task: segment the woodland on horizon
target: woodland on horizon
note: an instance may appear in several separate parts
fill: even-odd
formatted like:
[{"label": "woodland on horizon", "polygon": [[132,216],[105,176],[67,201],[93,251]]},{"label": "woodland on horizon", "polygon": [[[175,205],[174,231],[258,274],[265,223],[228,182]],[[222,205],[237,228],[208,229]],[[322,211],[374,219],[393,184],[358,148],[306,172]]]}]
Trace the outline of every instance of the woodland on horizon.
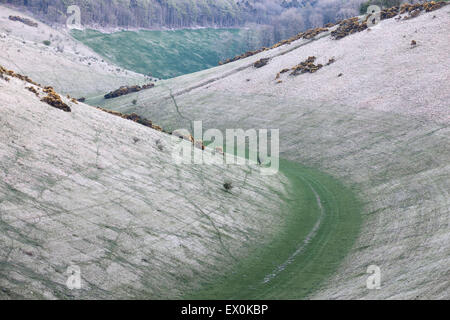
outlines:
[{"label": "woodland on horizon", "polygon": [[64,24],[67,19],[67,8],[71,5],[78,5],[81,10],[81,21],[83,25],[92,28],[108,28],[177,29],[199,27],[218,27],[222,28],[239,27],[247,27],[253,29],[259,29],[264,38],[257,41],[269,45],[310,28],[319,27],[327,23],[357,15],[363,0],[214,0],[0,0],[0,3],[22,8],[37,18],[51,25]]}]

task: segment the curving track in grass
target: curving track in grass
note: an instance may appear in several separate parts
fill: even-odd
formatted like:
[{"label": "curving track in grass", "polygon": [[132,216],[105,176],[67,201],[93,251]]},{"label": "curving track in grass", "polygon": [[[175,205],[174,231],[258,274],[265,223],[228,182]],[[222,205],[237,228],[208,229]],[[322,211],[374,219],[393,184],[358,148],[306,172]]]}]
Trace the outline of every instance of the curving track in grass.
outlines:
[{"label": "curving track in grass", "polygon": [[335,272],[353,244],[358,235],[361,223],[360,204],[352,191],[333,178],[310,168],[306,168],[295,162],[280,160],[280,170],[288,177],[291,189],[289,197],[285,198],[286,209],[289,213],[285,228],[269,245],[262,248],[237,264],[232,272],[218,279],[212,283],[205,283],[202,289],[183,298],[190,299],[300,299],[305,298],[319,288],[321,284]]}]

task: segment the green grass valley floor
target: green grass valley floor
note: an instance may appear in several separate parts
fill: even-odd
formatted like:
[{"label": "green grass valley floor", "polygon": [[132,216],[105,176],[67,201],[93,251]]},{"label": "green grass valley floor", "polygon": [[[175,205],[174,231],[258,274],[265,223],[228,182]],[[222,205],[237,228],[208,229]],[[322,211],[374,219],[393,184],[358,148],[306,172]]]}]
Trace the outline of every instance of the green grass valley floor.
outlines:
[{"label": "green grass valley floor", "polygon": [[288,178],[292,188],[290,193],[285,199],[285,210],[289,213],[284,230],[267,246],[261,247],[257,252],[238,262],[232,272],[212,283],[208,283],[199,291],[184,298],[190,299],[298,299],[305,298],[319,288],[322,282],[332,275],[337,269],[342,260],[351,248],[358,235],[362,219],[360,204],[353,191],[345,187],[336,180],[329,176],[291,161],[280,160],[280,170]]},{"label": "green grass valley floor", "polygon": [[75,30],[72,33],[74,37],[98,53],[121,67],[158,78],[169,78],[198,71],[212,67],[217,66],[218,62],[233,57],[258,46],[254,36],[250,31],[235,29],[208,29],[192,29],[169,31],[125,31],[108,34],[93,30],[87,30],[83,31]]}]

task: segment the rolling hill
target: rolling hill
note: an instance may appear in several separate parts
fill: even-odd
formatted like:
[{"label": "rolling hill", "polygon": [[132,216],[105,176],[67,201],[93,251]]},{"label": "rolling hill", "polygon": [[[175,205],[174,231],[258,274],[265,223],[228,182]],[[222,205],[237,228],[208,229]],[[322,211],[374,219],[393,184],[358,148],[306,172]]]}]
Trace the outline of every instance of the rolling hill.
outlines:
[{"label": "rolling hill", "polygon": [[[17,72],[25,74],[43,85],[52,85],[61,93],[71,95],[78,98],[96,95],[116,89],[123,85],[134,85],[151,81],[145,76],[119,67],[109,62],[81,43],[73,39],[67,30],[53,28],[17,11],[1,6],[0,11],[0,64]],[[10,20],[10,16],[18,16],[33,22],[37,26],[31,26],[21,22]]]},{"label": "rolling hill", "polygon": [[[449,249],[450,131],[449,123],[450,79],[450,5],[433,12],[414,12],[414,18],[407,11],[373,26],[335,40],[337,34],[353,31],[352,22],[345,22],[311,39],[302,39],[223,66],[161,82],[151,93],[145,92],[122,97],[109,101],[95,101],[104,107],[125,112],[135,112],[156,120],[167,128],[188,127],[191,120],[202,120],[205,128],[280,128],[281,157],[329,173],[355,192],[363,201],[363,226],[359,238],[337,273],[309,297],[331,299],[410,299],[449,298],[448,285],[450,260]],[[380,266],[383,284],[380,290],[366,289],[367,269],[370,265]],[[312,59],[315,72],[300,72],[308,62]],[[261,58],[266,58],[266,65],[256,69],[255,64]],[[177,99],[178,109],[173,108],[171,95]],[[138,105],[130,104],[134,98]]]},{"label": "rolling hill", "polygon": [[256,33],[249,30],[231,29],[208,29],[190,29],[167,31],[125,31],[113,33],[103,33],[93,30],[74,30],[72,33],[73,37],[88,46],[97,53],[123,68],[143,74],[165,79],[195,72],[216,66],[219,62],[235,56],[243,52],[255,49],[263,45],[258,39]]},{"label": "rolling hill", "polygon": [[[148,82],[149,78],[115,66],[65,34],[36,21],[38,28],[7,19],[10,11],[2,11],[1,63],[0,92],[1,127],[0,170],[0,295],[1,299],[27,298],[50,299],[175,299],[235,298],[252,299],[448,299],[450,214],[450,108],[450,5],[437,10],[405,10],[399,15],[386,10],[382,21],[369,28],[355,18],[228,64],[156,83],[154,88],[105,100],[103,94],[119,85]],[[270,176],[260,175],[261,163],[252,163],[242,166],[176,164],[173,151],[182,140],[166,134],[201,120],[205,129],[280,129],[280,171]],[[368,266],[377,265],[381,271],[381,289],[367,289]],[[66,283],[73,265],[81,270],[82,290],[68,290]],[[64,96],[68,93],[90,97],[87,102],[105,109],[99,109]],[[224,158],[207,148],[197,151],[207,158]],[[35,82],[8,69],[31,77]]]}]

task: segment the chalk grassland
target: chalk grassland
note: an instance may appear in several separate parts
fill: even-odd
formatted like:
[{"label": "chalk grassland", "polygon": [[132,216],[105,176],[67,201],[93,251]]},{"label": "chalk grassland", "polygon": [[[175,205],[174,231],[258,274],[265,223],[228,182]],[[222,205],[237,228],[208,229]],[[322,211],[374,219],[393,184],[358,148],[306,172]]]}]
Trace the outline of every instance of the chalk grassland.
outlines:
[{"label": "chalk grassland", "polygon": [[[71,95],[78,98],[98,95],[114,90],[123,85],[134,85],[144,83],[148,81],[145,76],[129,71],[110,63],[87,47],[72,38],[66,29],[56,30],[20,12],[0,6],[0,64],[9,69],[27,75],[40,84],[53,86],[58,92]],[[17,21],[8,20],[9,15],[24,17],[38,24],[36,28]],[[48,40],[49,46],[43,43]]]},{"label": "chalk grassland", "polygon": [[92,30],[72,31],[73,36],[99,54],[107,58],[115,64],[127,69],[143,74],[165,79],[202,70],[216,66],[219,62],[227,59],[254,48],[255,44],[250,31],[235,29],[208,29],[194,29],[170,31],[126,31],[107,34]]},{"label": "chalk grassland", "polygon": [[[142,114],[169,130],[189,126],[191,120],[203,120],[206,128],[281,128],[283,157],[327,172],[340,180],[348,190],[356,190],[363,203],[363,229],[355,246],[339,268],[336,262],[341,256],[335,254],[328,270],[319,270],[309,284],[320,289],[316,293],[307,286],[296,286],[305,281],[302,274],[289,269],[292,263],[274,279],[287,297],[330,298],[448,298],[449,254],[449,119],[449,11],[448,7],[405,21],[388,20],[368,30],[334,42],[325,34],[312,41],[301,40],[238,62],[163,82],[154,89],[100,103],[112,109]],[[80,263],[88,289],[78,293],[78,297],[133,297],[184,297],[205,284],[212,285],[203,292],[218,295],[217,287],[231,297],[238,281],[230,275],[235,262],[247,255],[249,266],[262,267],[255,276],[244,283],[247,289],[273,266],[284,266],[285,258],[299,244],[298,237],[275,261],[259,264],[248,254],[264,244],[279,249],[273,239],[285,226],[284,203],[293,193],[278,199],[279,193],[298,191],[316,212],[322,202],[312,202],[312,194],[328,200],[326,192],[307,178],[311,171],[303,171],[313,189],[300,185],[292,189],[292,182],[281,176],[269,181],[256,180],[241,201],[220,197],[219,202],[253,206],[244,212],[268,212],[264,217],[237,213],[231,226],[208,218],[216,211],[214,187],[222,185],[221,170],[205,173],[173,169],[173,180],[160,172],[166,169],[167,155],[160,159],[149,159],[147,150],[156,150],[155,145],[133,147],[135,131],[122,130],[119,137],[112,128],[125,126],[122,119],[95,117],[91,110],[76,120],[96,119],[85,126],[72,122],[59,110],[39,111],[34,106],[42,106],[30,91],[23,101],[23,90],[14,78],[12,85],[4,85],[5,116],[2,126],[7,144],[2,148],[4,169],[2,210],[10,215],[2,215],[2,258],[2,296],[7,297],[73,298],[64,285],[68,263]],[[336,62],[314,73],[292,77],[285,74],[275,80],[278,72],[296,65],[313,54],[325,65],[333,56]],[[176,210],[180,205],[208,222],[185,234],[164,227],[186,219]],[[382,271],[382,290],[370,291],[365,288],[366,269],[369,264],[378,264]],[[68,68],[56,68],[55,80],[61,88],[80,90],[78,79],[61,76]],[[147,202],[147,180],[158,186],[156,199]],[[91,151],[90,161],[77,158],[75,150],[86,147]],[[263,57],[273,58],[262,69],[253,69],[253,63]],[[88,173],[67,172],[67,164],[75,161],[74,167]],[[35,61],[20,65],[33,71],[40,64]],[[247,236],[256,244],[251,248],[241,247]],[[242,174],[236,173],[239,186],[248,182]],[[323,284],[324,275],[334,272],[333,268],[338,268],[337,273]],[[228,229],[235,237],[231,240],[219,232]],[[180,105],[176,109],[169,96],[171,91]],[[213,283],[213,279],[226,275],[227,282]],[[197,203],[209,203],[207,215]],[[142,227],[159,221],[160,225],[149,230]],[[150,207],[157,218],[141,213]],[[170,199],[177,199],[178,203],[166,209]],[[135,224],[133,214],[142,218],[142,223]],[[123,193],[139,195],[122,200]],[[190,186],[200,175],[202,184]],[[262,295],[270,298],[273,287]],[[172,220],[160,220],[165,212]],[[118,144],[122,150],[116,154],[113,150]],[[196,252],[184,253],[185,246]],[[81,207],[72,206],[82,198]],[[14,105],[24,105],[26,109],[17,109]],[[36,72],[44,81],[47,75]],[[61,147],[67,155],[60,158]],[[99,94],[99,86],[90,91]],[[308,266],[314,270],[323,264]],[[190,192],[180,192],[187,185]],[[145,242],[152,235],[156,241]],[[332,186],[329,180],[321,186]],[[256,251],[262,259],[264,251]],[[148,171],[154,162],[159,165]],[[267,192],[258,189],[263,184]],[[111,191],[107,186],[118,186]],[[305,266],[299,258],[299,267]]]},{"label": "chalk grassland", "polygon": [[[450,6],[432,12],[422,13],[414,19],[402,20],[388,19],[367,30],[336,40],[331,39],[328,33],[321,34],[314,40],[302,40],[223,66],[165,81],[151,91],[118,98],[113,101],[98,101],[106,107],[128,112],[135,112],[155,120],[168,129],[189,128],[189,120],[203,120],[205,128],[280,128],[282,157],[326,172],[337,178],[348,187],[359,190],[363,205],[363,227],[358,240],[338,271],[321,289],[308,298],[404,298],[408,299],[449,298],[450,250],[450,196],[450,149],[449,106],[450,94]],[[276,79],[277,73],[286,68],[292,68],[310,56],[315,56],[324,67],[313,74],[306,73],[295,77],[285,73]],[[367,266],[377,264],[382,270],[382,289],[370,291],[365,286]],[[253,68],[253,63],[263,57],[272,58],[267,65],[259,69]],[[176,97],[179,107],[175,109],[170,98],[170,92]],[[326,66],[327,61],[334,57],[337,62]],[[132,99],[138,100],[136,106],[131,103]]]},{"label": "chalk grassland", "polygon": [[285,226],[269,244],[261,247],[239,261],[230,272],[212,282],[204,284],[201,289],[196,292],[185,295],[185,299],[302,299],[318,289],[338,268],[342,260],[349,251],[358,235],[362,217],[360,204],[355,197],[356,190],[349,190],[333,178],[290,161],[281,160],[280,167],[282,172],[291,182],[291,188],[287,196],[280,195],[284,200],[283,212],[287,212]]},{"label": "chalk grassland", "polygon": [[[111,299],[142,298],[149,299],[178,298],[199,288],[202,283],[226,274],[236,262],[272,240],[283,227],[287,216],[282,207],[291,187],[289,181],[281,174],[268,177],[260,175],[257,168],[250,166],[176,165],[172,158],[175,144],[170,136],[80,103],[76,104],[63,97],[63,101],[71,107],[72,112],[64,112],[48,105],[25,87],[31,85],[13,77],[0,80],[0,271],[0,298],[67,299]],[[82,289],[70,291],[66,286],[67,268],[75,264],[81,268]],[[233,188],[227,191],[224,187],[224,181],[231,181]]]},{"label": "chalk grassland", "polygon": [[[216,297],[240,293],[242,297],[252,297],[249,288],[284,264],[283,273],[275,272],[269,283],[270,287],[291,278],[292,272],[305,276],[310,272],[298,273],[299,267],[314,271],[317,263],[328,262],[323,270],[289,283],[295,287],[302,281],[302,291],[284,290],[293,297],[303,297],[325,279],[330,276],[356,236],[359,217],[353,209],[347,213],[351,218],[335,216],[335,187],[329,193],[314,181],[330,179],[287,161],[282,161],[286,176],[262,177],[250,167],[175,166],[170,157],[173,146],[170,137],[63,98],[73,111],[67,114],[41,103],[34,93],[24,89],[26,84],[12,77],[8,82],[3,78],[0,98],[2,111],[2,180],[0,205],[2,234],[1,241],[1,294],[3,298],[140,298],[153,299],[195,296],[212,297],[205,285],[221,291]],[[39,23],[37,32],[19,24],[10,29],[9,11],[4,11],[2,23],[4,29],[2,61],[23,73],[34,75],[44,85],[55,81],[57,90],[79,96],[88,96],[112,85],[109,76],[117,77],[116,81],[131,81],[126,71],[105,70],[98,64],[103,58],[77,59],[77,44],[54,30]],[[83,287],[82,291],[69,291],[65,285],[67,268],[73,264],[81,267]],[[350,192],[343,203],[353,207],[353,199]],[[224,181],[231,181],[233,188],[227,192],[223,187]],[[234,280],[248,274],[254,275],[245,282]],[[227,279],[227,286],[222,288],[216,278]],[[291,253],[304,246],[301,258]],[[54,43],[50,47],[40,42],[51,38]],[[286,297],[271,289],[272,298]],[[82,54],[92,54],[88,49],[81,47]],[[323,249],[319,253],[316,244]]]}]

